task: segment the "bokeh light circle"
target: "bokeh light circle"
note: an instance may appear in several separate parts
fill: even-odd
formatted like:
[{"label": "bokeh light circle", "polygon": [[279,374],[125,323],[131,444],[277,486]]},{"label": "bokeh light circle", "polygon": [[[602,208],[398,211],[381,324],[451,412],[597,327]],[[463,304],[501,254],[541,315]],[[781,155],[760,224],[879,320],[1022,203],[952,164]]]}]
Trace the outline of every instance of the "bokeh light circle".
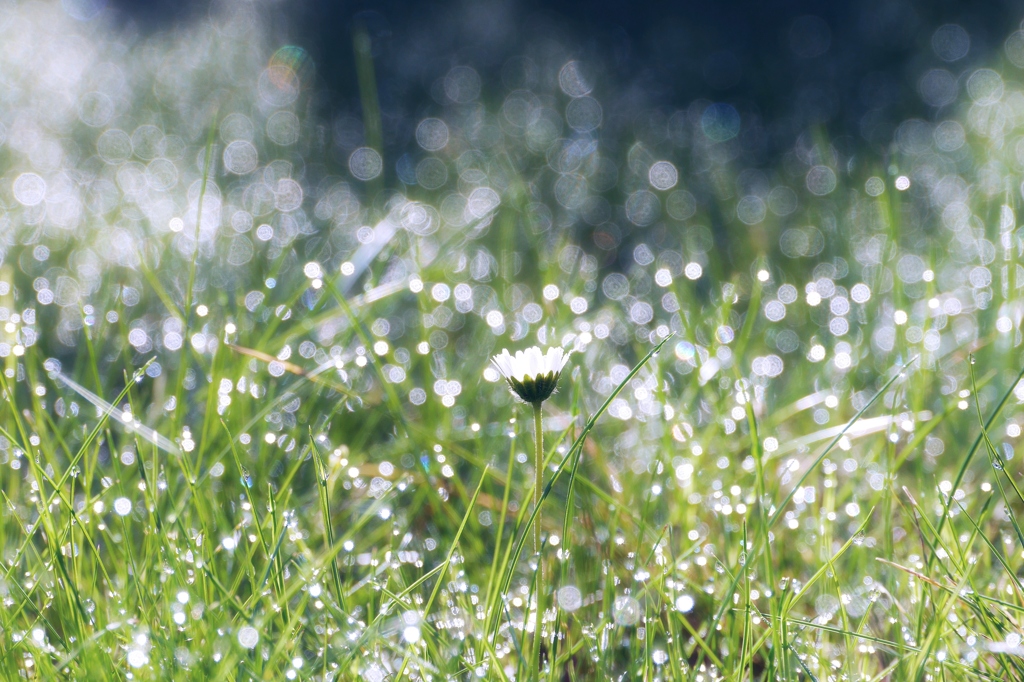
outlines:
[{"label": "bokeh light circle", "polygon": [[956,24],[946,24],[936,29],[931,38],[931,44],[936,56],[947,62],[954,62],[966,56],[970,47],[970,37],[964,28]]},{"label": "bokeh light circle", "polygon": [[12,189],[15,199],[21,204],[25,206],[35,206],[41,203],[44,199],[46,194],[47,184],[45,180],[37,174],[28,172],[30,173],[23,173],[16,178],[13,183]]},{"label": "bokeh light circle", "polygon": [[593,88],[590,77],[584,73],[584,68],[578,61],[568,61],[561,69],[558,76],[559,85],[562,91],[570,97],[575,98],[583,97],[589,94]]},{"label": "bokeh light circle", "polygon": [[651,166],[648,173],[648,180],[652,187],[659,190],[667,190],[672,188],[678,183],[678,172],[675,166],[671,162],[665,161],[658,161]]},{"label": "bokeh light circle", "polygon": [[245,140],[236,140],[225,146],[222,156],[224,167],[230,172],[239,175],[251,173],[258,166],[258,152],[256,148],[252,143]]},{"label": "bokeh light circle", "polygon": [[355,178],[364,181],[372,180],[381,174],[383,167],[383,162],[379,153],[373,149],[368,147],[361,147],[352,152],[349,158],[348,163],[349,170]]},{"label": "bokeh light circle", "polygon": [[449,130],[447,124],[442,120],[435,118],[426,118],[420,122],[416,129],[416,142],[425,150],[431,152],[439,151],[447,145],[449,138]]},{"label": "bokeh light circle", "polygon": [[829,194],[836,188],[837,180],[835,173],[829,166],[818,165],[811,168],[808,172],[805,179],[807,188],[813,195],[822,196]]},{"label": "bokeh light circle", "polygon": [[723,103],[716,103],[707,107],[701,117],[701,129],[709,140],[716,142],[724,142],[737,136],[740,129],[740,117],[736,109],[731,105]]}]

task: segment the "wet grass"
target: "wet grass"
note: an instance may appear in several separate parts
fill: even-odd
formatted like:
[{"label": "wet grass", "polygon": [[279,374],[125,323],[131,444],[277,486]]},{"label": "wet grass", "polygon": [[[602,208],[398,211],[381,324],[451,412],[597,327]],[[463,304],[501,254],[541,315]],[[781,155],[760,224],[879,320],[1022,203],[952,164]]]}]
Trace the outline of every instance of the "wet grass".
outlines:
[{"label": "wet grass", "polygon": [[[944,122],[909,121],[886,158],[869,148],[848,153],[818,130],[768,162],[746,147],[759,128],[729,105],[700,103],[672,115],[652,143],[605,120],[576,61],[543,65],[545,80],[495,96],[469,67],[452,68],[437,116],[407,126],[419,145],[402,157],[389,148],[366,35],[356,35],[365,147],[349,148],[342,119],[332,145],[322,145],[299,58],[266,58],[222,25],[130,51],[137,63],[93,35],[98,50],[151,86],[118,94],[132,106],[99,124],[96,84],[83,83],[63,143],[97,156],[66,156],[77,186],[18,146],[0,185],[11,237],[0,270],[0,599],[0,676],[4,679],[358,679],[1003,680],[1024,678],[1020,457],[1024,238],[1016,224],[1020,181],[1013,124],[1016,80],[984,68],[968,76],[968,96]],[[541,416],[514,400],[489,361],[494,353],[538,344],[574,351]],[[162,65],[194,54],[198,65],[184,86]],[[46,88],[20,63],[24,93]],[[158,98],[163,128],[141,121]],[[60,201],[81,202],[71,230]]]},{"label": "wet grass", "polygon": [[[495,336],[484,324],[443,380],[462,382],[453,405],[409,403],[409,384],[426,384],[446,355],[410,353],[403,383],[383,374],[401,343],[378,348],[366,320],[424,300],[407,289],[339,313],[351,322],[333,343],[347,350],[320,363],[278,359],[281,343],[268,346],[263,325],[218,336],[213,352],[191,354],[173,410],[142,364],[126,383],[90,357],[117,333],[101,323],[90,329],[70,382],[56,362],[30,350],[7,358],[4,486],[4,675],[77,678],[164,677],[179,668],[198,678],[442,677],[545,678],[829,679],[1010,678],[1021,672],[1014,641],[1021,597],[1016,579],[1021,538],[1013,509],[1024,503],[1014,477],[1012,441],[1018,374],[990,368],[1014,367],[997,331],[970,345],[975,355],[893,357],[891,368],[835,373],[835,359],[787,358],[783,375],[770,383],[748,373],[763,351],[764,319],[746,333],[747,354],[709,372],[696,351],[732,312],[737,294],[684,311],[689,324],[657,343],[580,340],[559,392],[547,405],[547,476],[541,516],[532,511],[532,414],[483,376]],[[542,518],[545,611],[537,638],[537,573],[530,526]],[[552,327],[569,328],[580,319],[558,321],[559,303],[547,303]],[[964,372],[964,389],[948,391],[949,372]],[[632,356],[634,369],[616,377],[610,366]],[[127,373],[139,356],[120,356]],[[109,404],[96,397],[123,387]],[[157,435],[181,419],[181,432]]]}]

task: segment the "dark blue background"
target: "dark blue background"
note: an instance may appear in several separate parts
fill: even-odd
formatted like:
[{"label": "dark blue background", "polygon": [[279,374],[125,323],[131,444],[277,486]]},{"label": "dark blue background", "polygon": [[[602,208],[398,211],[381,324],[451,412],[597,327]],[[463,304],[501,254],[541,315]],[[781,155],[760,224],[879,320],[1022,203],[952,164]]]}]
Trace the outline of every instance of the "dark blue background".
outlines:
[{"label": "dark blue background", "polygon": [[[991,60],[1007,35],[1018,28],[1024,12],[1024,2],[995,1],[966,3],[943,0],[867,0],[856,2],[719,1],[695,2],[612,2],[608,0],[568,0],[550,3],[526,0],[441,2],[295,0],[262,5],[276,41],[300,45],[312,54],[327,113],[356,109],[358,99],[351,40],[353,27],[361,22],[374,39],[374,51],[382,108],[397,115],[414,114],[430,104],[429,85],[455,64],[469,64],[482,73],[485,89],[500,81],[500,67],[511,55],[528,54],[547,38],[554,39],[573,56],[595,66],[599,91],[627,97],[636,111],[683,107],[696,98],[731,102],[743,111],[755,112],[784,139],[812,125],[822,125],[834,136],[850,135],[880,146],[888,143],[893,125],[908,116],[936,117],[917,95],[916,80],[929,66],[945,66],[956,74]],[[182,26],[212,10],[205,0],[112,0],[119,21],[136,23],[143,31],[160,31]],[[790,33],[795,19],[815,15],[827,24],[830,35],[829,50],[810,59],[792,51]],[[950,67],[939,60],[929,48],[934,29],[947,22],[960,24],[971,35],[970,53]]]}]

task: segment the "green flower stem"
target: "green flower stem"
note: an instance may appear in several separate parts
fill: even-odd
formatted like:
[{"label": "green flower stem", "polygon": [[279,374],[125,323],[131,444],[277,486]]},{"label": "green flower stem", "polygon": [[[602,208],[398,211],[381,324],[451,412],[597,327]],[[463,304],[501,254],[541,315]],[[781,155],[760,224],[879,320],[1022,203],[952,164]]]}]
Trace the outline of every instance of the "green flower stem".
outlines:
[{"label": "green flower stem", "polygon": [[544,462],[542,420],[542,401],[533,402],[534,416],[535,442],[535,472],[534,507],[537,511],[534,523],[534,548],[537,556],[536,602],[537,606],[534,642],[535,669],[539,669],[542,634],[542,624],[544,612],[544,582],[543,565],[541,551],[541,515],[539,509],[541,503],[543,487],[543,468]]},{"label": "green flower stem", "polygon": [[[543,458],[542,409],[541,402],[533,403],[535,436],[535,470],[534,507],[538,508],[540,504],[543,486]],[[534,526],[534,551],[539,554],[541,549],[541,517],[538,511]]]}]

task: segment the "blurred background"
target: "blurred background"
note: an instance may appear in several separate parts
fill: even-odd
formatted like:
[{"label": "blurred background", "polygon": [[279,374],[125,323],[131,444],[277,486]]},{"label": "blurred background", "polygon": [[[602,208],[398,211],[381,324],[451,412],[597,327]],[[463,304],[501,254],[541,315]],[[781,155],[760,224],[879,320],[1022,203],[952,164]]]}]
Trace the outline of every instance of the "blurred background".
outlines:
[{"label": "blurred background", "polygon": [[[676,351],[680,374],[697,368],[694,352],[718,353],[722,368],[731,366],[733,332],[764,303],[767,350],[819,362],[830,348],[844,359],[828,379],[840,392],[851,369],[873,376],[922,343],[929,368],[968,343],[996,337],[1015,347],[1024,310],[1015,296],[1024,272],[1013,249],[1024,146],[1016,133],[1024,111],[1021,5],[926,2],[652,4],[492,2],[396,3],[62,0],[11,4],[0,25],[5,110],[0,130],[8,164],[0,191],[6,229],[1,246],[16,299],[32,306],[25,349],[40,341],[50,356],[75,364],[83,324],[111,347],[89,361],[138,367],[152,351],[161,358],[149,372],[177,369],[177,391],[203,388],[188,381],[187,341],[201,357],[216,352],[221,323],[236,329],[225,337],[285,362],[299,343],[305,359],[365,357],[367,342],[352,338],[345,316],[334,316],[324,282],[337,278],[343,295],[370,294],[382,348],[402,347],[395,383],[454,382],[450,355],[474,358],[499,343],[611,340],[627,356],[670,332],[689,336]],[[289,331],[284,340],[249,335],[270,319]],[[397,295],[411,281],[429,302],[433,313]],[[419,368],[402,344],[423,344],[434,365]],[[460,394],[434,387],[449,409]],[[718,321],[701,331],[698,317]]]},{"label": "blurred background", "polygon": [[[497,91],[514,58],[530,54],[540,65],[546,58],[579,59],[601,76],[594,83],[606,109],[605,124],[617,128],[644,127],[644,119],[668,114],[698,98],[727,101],[764,121],[762,154],[783,152],[808,125],[825,125],[834,136],[847,135],[881,148],[889,143],[896,125],[909,116],[927,115],[951,101],[918,86],[923,72],[940,67],[955,75],[983,63],[1022,19],[1024,3],[1018,1],[970,2],[912,0],[663,2],[625,3],[610,0],[545,2],[524,0],[416,2],[335,2],[331,0],[279,0],[252,4],[266,21],[274,42],[296,44],[308,51],[316,65],[324,111],[339,112],[358,108],[358,90],[350,35],[362,25],[372,38],[382,110],[393,125],[422,112],[436,96],[436,81],[455,64],[472,64],[486,90]],[[110,0],[113,17],[144,32],[165,31],[191,23],[222,6],[205,0]],[[73,0],[99,6],[105,0]]]}]

